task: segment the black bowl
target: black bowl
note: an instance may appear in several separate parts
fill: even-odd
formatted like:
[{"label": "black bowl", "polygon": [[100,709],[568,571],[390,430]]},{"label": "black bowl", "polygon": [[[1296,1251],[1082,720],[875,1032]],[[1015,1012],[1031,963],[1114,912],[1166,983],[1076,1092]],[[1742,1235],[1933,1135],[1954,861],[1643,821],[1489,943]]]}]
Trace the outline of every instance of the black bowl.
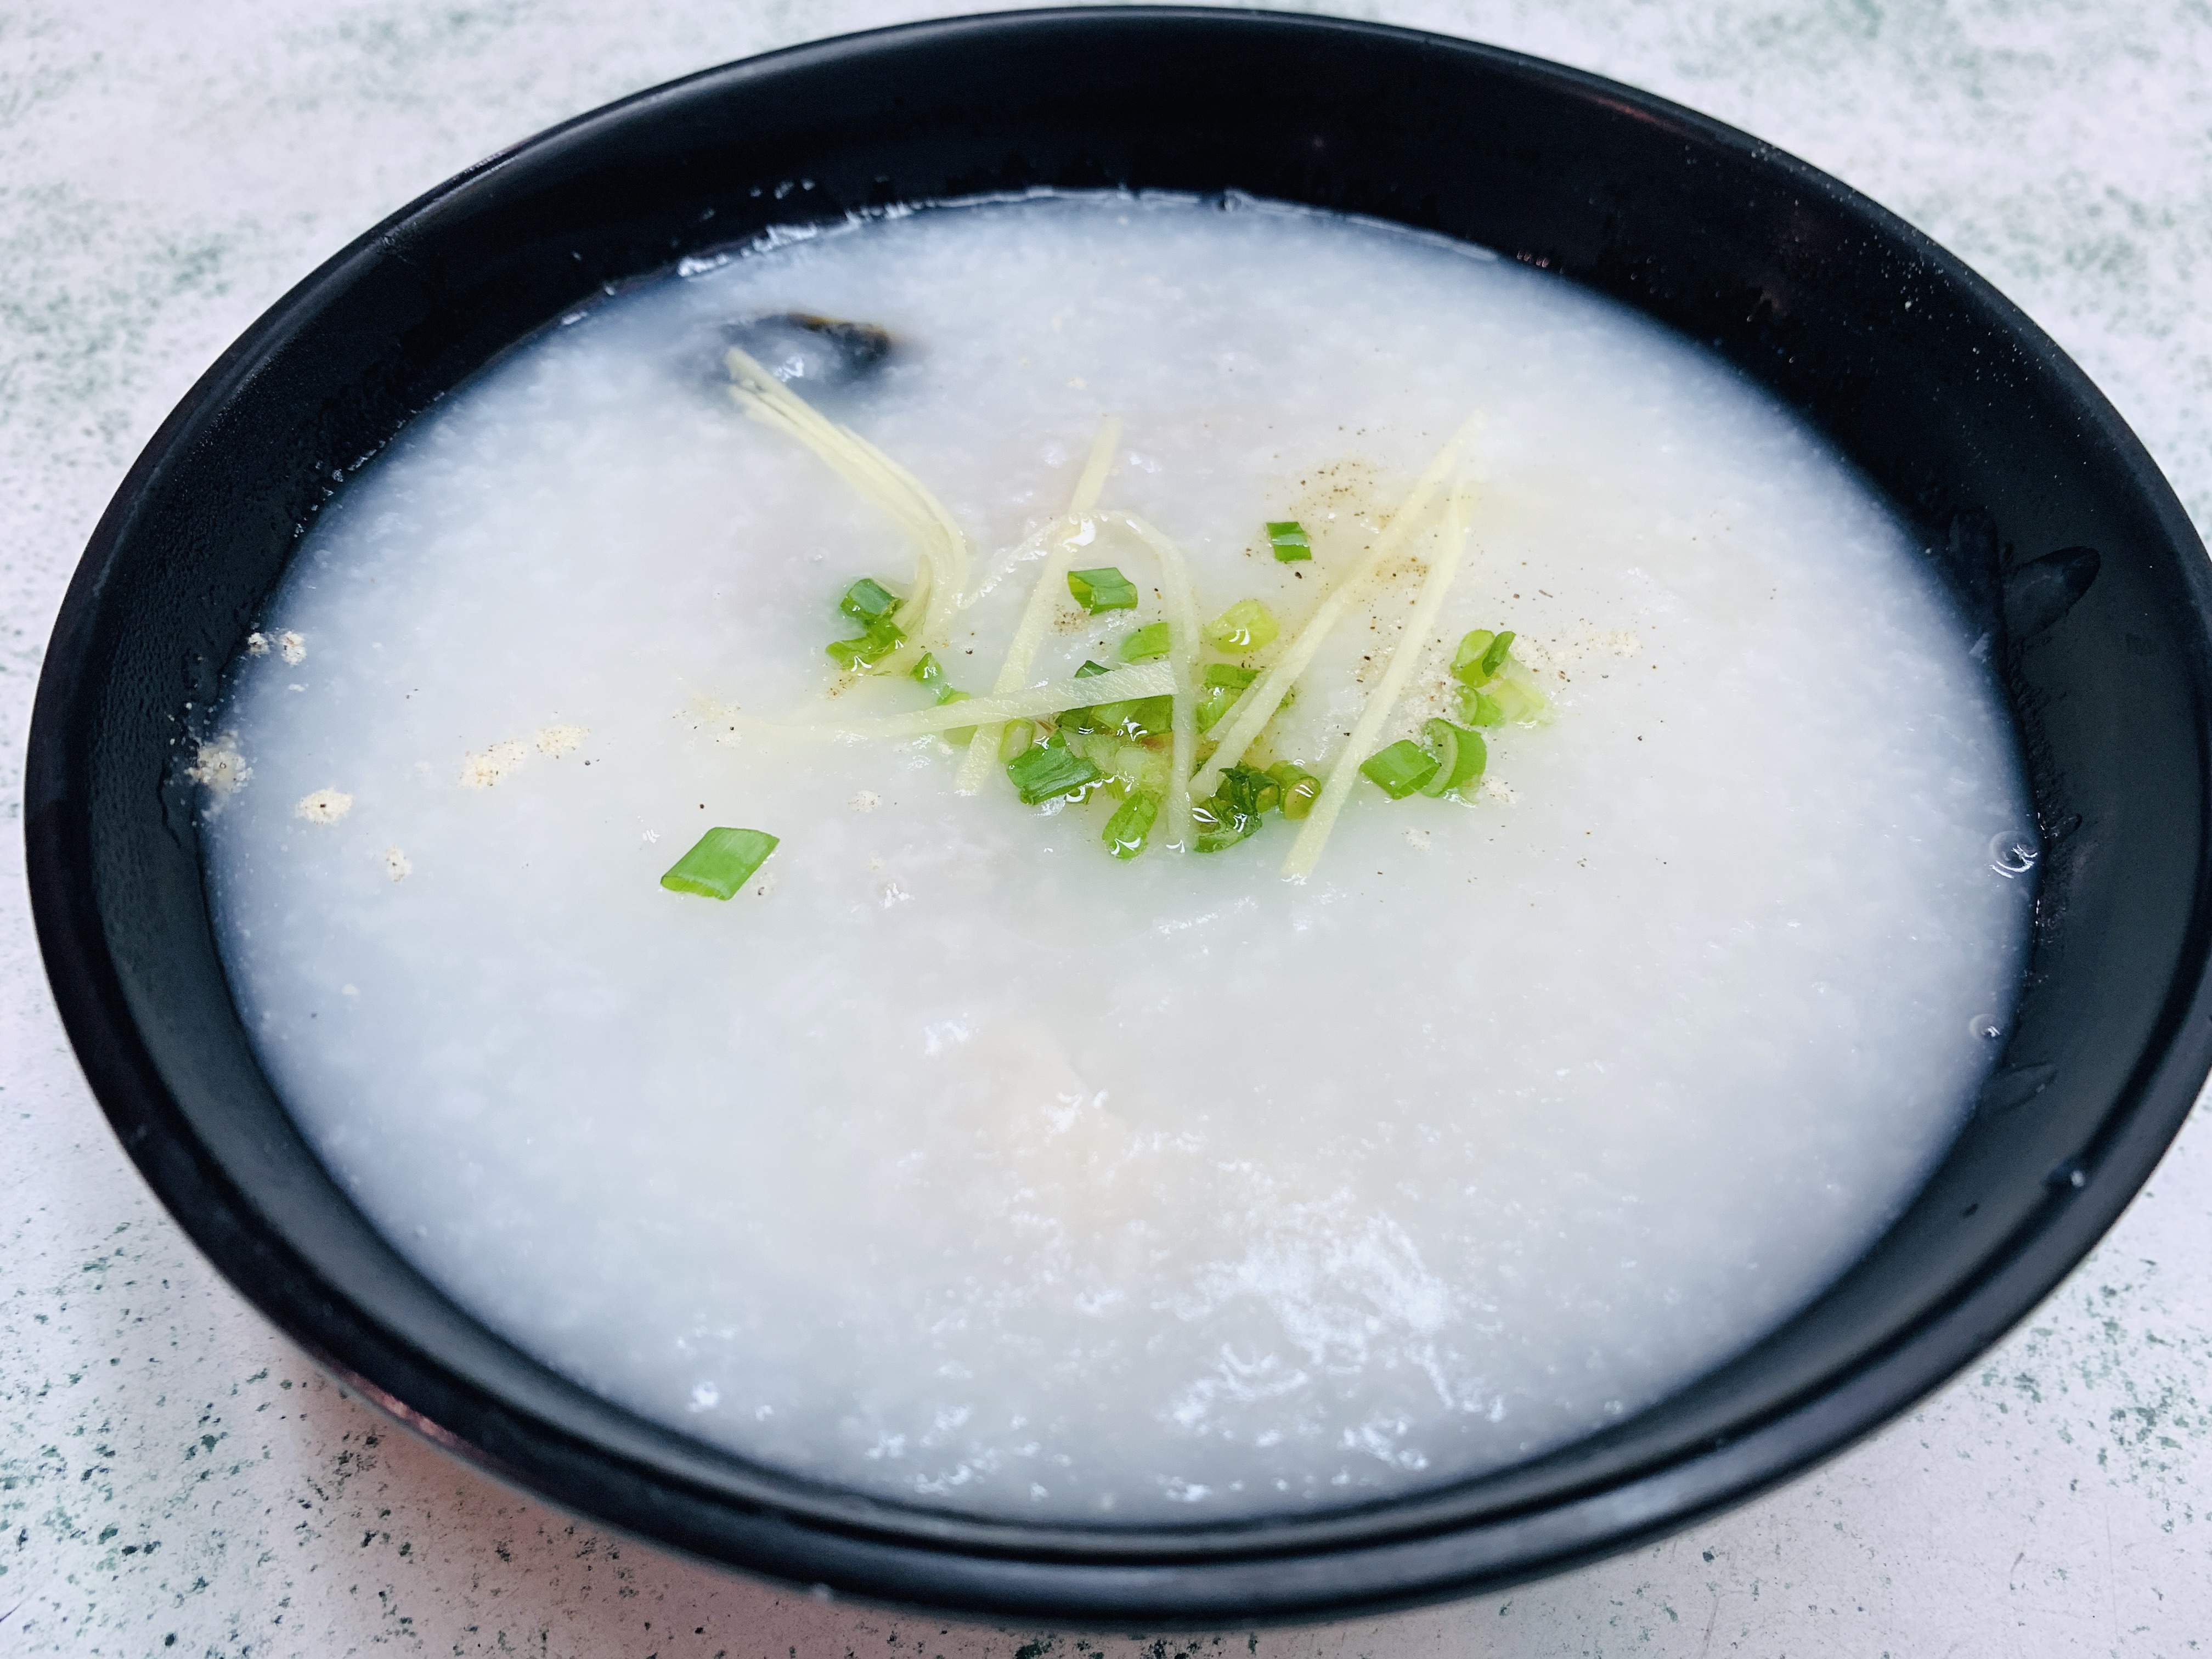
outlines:
[{"label": "black bowl", "polygon": [[[37,696],[26,830],[35,914],[56,996],[88,1078],[128,1151],[182,1225],[246,1296],[333,1370],[431,1437],[549,1499],[684,1551],[792,1581],[899,1601],[1066,1622],[1214,1625],[1402,1605],[1509,1583],[1620,1549],[1770,1486],[1896,1414],[1990,1346],[2086,1254],[2135,1193],[2189,1111],[2212,1058],[2208,954],[2205,552],[2153,461],[2076,368],[1991,288],[1899,221],[1823,175],[1739,133],[1628,88],[1494,49],[1363,24],[1206,10],[1115,9],[937,22],[805,47],[709,72],[592,113],[489,161],[410,206],[318,270],[226,353],[155,436],[100,522],[62,608]],[[1655,1408],[1541,1459],[1448,1489],[1308,1519],[1170,1528],[988,1523],[857,1496],[769,1472],[641,1419],[558,1376],[475,1323],[379,1237],[309,1152],[254,1061],[214,949],[179,744],[323,499],[432,400],[580,300],[769,228],[878,205],[1039,186],[1235,190],[1399,221],[1486,245],[1614,296],[1698,340],[1802,410],[1895,500],[1996,647],[2047,848],[2028,969],[2005,1056],[1964,1133],[1910,1211],[1837,1285],[1762,1343]]]}]

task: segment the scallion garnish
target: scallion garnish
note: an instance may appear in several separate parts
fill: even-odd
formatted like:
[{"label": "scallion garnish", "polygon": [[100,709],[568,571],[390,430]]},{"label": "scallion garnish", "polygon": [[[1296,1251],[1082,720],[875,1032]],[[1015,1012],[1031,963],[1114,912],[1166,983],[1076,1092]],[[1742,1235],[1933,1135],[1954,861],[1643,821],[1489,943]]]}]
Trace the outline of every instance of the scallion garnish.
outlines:
[{"label": "scallion garnish", "polygon": [[749,828],[713,827],[659,878],[665,890],[726,901],[736,895],[779,843],[776,836]]},{"label": "scallion garnish", "polygon": [[1134,629],[1122,638],[1118,653],[1122,662],[1133,664],[1157,659],[1168,655],[1170,648],[1168,624],[1164,620],[1146,624]]},{"label": "scallion garnish", "polygon": [[854,671],[875,663],[899,647],[905,641],[904,633],[889,620],[880,618],[869,623],[866,633],[855,638],[831,642],[825,650],[841,667]]},{"label": "scallion garnish", "polygon": [[1217,797],[1235,810],[1258,816],[1276,806],[1281,799],[1281,789],[1276,780],[1261,769],[1239,763],[1224,771]]},{"label": "scallion garnish", "polygon": [[1462,688],[1459,695],[1459,707],[1462,720],[1470,726],[1488,728],[1504,724],[1505,719],[1501,704],[1494,696],[1470,688]]},{"label": "scallion garnish", "polygon": [[1245,811],[1219,796],[1192,803],[1194,850],[1205,854],[1224,850],[1255,834],[1261,823],[1258,814]]},{"label": "scallion garnish", "polygon": [[1067,711],[1060,719],[1063,728],[1091,732],[1109,733],[1133,739],[1168,733],[1171,727],[1173,716],[1173,697],[1169,695],[1096,705],[1086,709]]},{"label": "scallion garnish", "polygon": [[1475,694],[1492,702],[1498,714],[1495,724],[1534,724],[1541,721],[1549,710],[1548,699],[1533,686],[1512,676],[1500,676],[1490,683],[1484,693]]},{"label": "scallion garnish", "polygon": [[1200,732],[1207,732],[1224,717],[1237,701],[1239,693],[1226,688],[1215,688],[1207,691],[1199,702],[1195,713],[1197,727]]},{"label": "scallion garnish", "polygon": [[1285,562],[1310,560],[1312,556],[1310,544],[1307,532],[1298,521],[1267,521],[1266,527],[1268,538],[1275,560]]},{"label": "scallion garnish", "polygon": [[1483,687],[1504,668],[1515,635],[1510,630],[1498,632],[1479,629],[1466,633],[1456,647],[1450,672],[1462,684],[1469,687]]},{"label": "scallion garnish", "polygon": [[1103,777],[1099,768],[1066,746],[1065,740],[1056,735],[1044,744],[1030,747],[1008,763],[1006,770],[1024,804],[1034,805],[1075,793]]},{"label": "scallion garnish", "polygon": [[1258,670],[1225,663],[1207,664],[1203,672],[1202,682],[1206,688],[1225,688],[1234,691],[1242,691],[1258,678]]},{"label": "scallion garnish", "polygon": [[1401,739],[1376,752],[1360,763],[1358,769],[1394,800],[1404,799],[1419,790],[1437,769],[1438,760],[1410,739]]},{"label": "scallion garnish", "polygon": [[1140,699],[1123,706],[1128,710],[1119,728],[1129,737],[1164,736],[1170,733],[1173,719],[1173,696],[1170,695]]},{"label": "scallion garnish", "polygon": [[1491,629],[1475,629],[1464,635],[1456,647],[1449,672],[1461,683],[1470,687],[1480,686],[1490,678],[1492,672],[1483,666],[1484,657],[1497,636]]},{"label": "scallion garnish", "polygon": [[1035,741],[1036,724],[1024,719],[1007,721],[1001,729],[999,752],[1001,761],[1010,763],[1030,748]]},{"label": "scallion garnish", "polygon": [[1276,638],[1279,630],[1277,622],[1266,605],[1257,599],[1239,600],[1200,629],[1203,639],[1224,653],[1240,654],[1264,647]]},{"label": "scallion garnish", "polygon": [[1441,719],[1430,719],[1424,724],[1424,734],[1438,763],[1436,771],[1420,787],[1421,793],[1435,798],[1480,777],[1486,764],[1486,747],[1480,733]]},{"label": "scallion garnish", "polygon": [[1162,805],[1158,794],[1141,790],[1131,794],[1111,816],[1102,835],[1102,842],[1113,856],[1125,860],[1135,857],[1144,850],[1149,832]]},{"label": "scallion garnish", "polygon": [[1322,788],[1322,781],[1317,776],[1291,763],[1283,762],[1267,769],[1267,775],[1278,784],[1280,793],[1280,811],[1286,819],[1301,820],[1309,815]]},{"label": "scallion garnish", "polygon": [[[1063,711],[1055,722],[1063,730],[1079,732],[1103,732],[1114,729],[1126,707],[1124,703],[1110,703],[1093,707],[1074,708]],[[1103,665],[1092,660],[1085,660],[1075,672],[1072,678],[1078,679],[1099,676],[1110,672]]]},{"label": "scallion garnish", "polygon": [[844,614],[866,625],[890,617],[902,601],[872,578],[863,578],[852,585],[838,602],[838,608]]},{"label": "scallion garnish", "polygon": [[1095,614],[1104,611],[1135,608],[1139,597],[1137,588],[1115,567],[1069,571],[1066,578],[1071,595],[1086,611]]}]

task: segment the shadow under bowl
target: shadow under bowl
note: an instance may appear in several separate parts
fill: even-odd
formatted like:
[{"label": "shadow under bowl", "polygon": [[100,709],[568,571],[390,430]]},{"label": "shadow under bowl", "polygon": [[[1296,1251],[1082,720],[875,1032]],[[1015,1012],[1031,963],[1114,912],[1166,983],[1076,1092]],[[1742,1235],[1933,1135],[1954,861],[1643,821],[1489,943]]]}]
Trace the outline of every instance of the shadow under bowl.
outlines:
[{"label": "shadow under bowl", "polygon": [[[2207,571],[2203,547],[2143,447],[2058,348],[1954,257],[1838,182],[1735,131],[1620,85],[1482,46],[1346,21],[1194,9],[1116,9],[939,21],[811,46],[709,71],[593,112],[493,158],[407,207],[307,278],[222,356],[156,434],[101,520],[64,601],[39,688],[29,757],[27,832],[34,912],[54,993],[88,1079],[132,1158],[185,1229],[244,1295],[331,1370],[433,1439],[555,1503],[702,1558],[871,1598],[1031,1620],[1156,1626],[1319,1618],[1497,1588],[1623,1548],[1763,1490],[1885,1422],[1988,1347],[2081,1259],[2150,1173],[2212,1066],[2208,932]],[[1537,1460],[1443,1489],[1317,1516],[1176,1528],[999,1523],[910,1508],[786,1477],[644,1420],[556,1375],[464,1314],[380,1237],[311,1153],[255,1061],[216,952],[180,745],[324,499],[434,399],[586,298],[768,229],[888,204],[1040,187],[1237,191],[1399,222],[1484,245],[1614,297],[1707,346],[1805,415],[1904,512],[1991,643],[2024,750],[2045,853],[2028,969],[2004,1055],[1966,1129],[1910,1210],[1837,1284],[1765,1340],[1654,1408]]]}]

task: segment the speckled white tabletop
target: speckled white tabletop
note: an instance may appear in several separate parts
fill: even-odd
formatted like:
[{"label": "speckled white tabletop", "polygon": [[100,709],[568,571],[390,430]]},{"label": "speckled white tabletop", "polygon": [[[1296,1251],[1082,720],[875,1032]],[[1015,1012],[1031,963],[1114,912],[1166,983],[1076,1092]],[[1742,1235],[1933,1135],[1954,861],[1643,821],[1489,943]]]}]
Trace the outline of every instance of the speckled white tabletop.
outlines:
[{"label": "speckled white tabletop", "polygon": [[[208,1269],[146,1193],[91,1101],[57,1022],[31,939],[21,876],[21,749],[40,657],[69,571],[127,463],[211,358],[294,282],[371,222],[489,151],[626,92],[773,46],[957,9],[905,0],[0,0],[0,1655],[341,1656],[374,1648],[442,1655],[1134,1659],[1240,1650],[1252,1655],[2181,1655],[2212,1643],[2212,1131],[2199,1115],[2099,1253],[1988,1360],[1872,1441],[1766,1499],[1642,1552],[1504,1595],[1357,1625],[1158,1641],[952,1625],[786,1595],[605,1534],[500,1488],[398,1431],[320,1377]],[[2075,354],[2148,442],[2202,528],[2212,521],[2212,15],[2203,0],[1381,0],[1334,9],[1516,46],[1650,88],[1761,135],[1863,189],[1975,264]]]}]

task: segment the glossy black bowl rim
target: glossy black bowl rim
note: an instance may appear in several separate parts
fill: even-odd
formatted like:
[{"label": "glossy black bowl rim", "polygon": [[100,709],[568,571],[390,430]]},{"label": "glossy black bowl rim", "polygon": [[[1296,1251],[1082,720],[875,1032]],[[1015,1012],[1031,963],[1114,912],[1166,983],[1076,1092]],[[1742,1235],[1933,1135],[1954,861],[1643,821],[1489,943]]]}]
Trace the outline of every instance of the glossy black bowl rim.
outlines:
[{"label": "glossy black bowl rim", "polygon": [[[131,1012],[89,885],[85,788],[64,735],[85,679],[93,618],[144,501],[168,470],[189,465],[216,410],[246,396],[263,362],[371,257],[380,257],[437,207],[552,148],[593,143],[637,114],[713,89],[790,73],[831,70],[923,42],[987,50],[995,38],[1065,26],[1309,32],[1482,64],[1486,70],[1631,116],[1654,137],[1742,158],[1935,273],[2069,398],[2085,431],[2112,452],[2173,547],[2192,556],[2182,574],[2199,618],[2212,615],[2212,586],[2194,531],[2149,455],[2080,370],[1995,289],[1903,222],[1818,171],[1744,134],[1644,93],[1512,52],[1369,23],[1194,7],[1133,7],[1027,12],[917,23],[795,47],[687,77],[586,114],[488,159],[404,207],[327,262],[270,309],[199,380],[137,459],[92,538],[58,617],[38,691],[28,757],[26,830],[34,920],[58,1006],[94,1090],[124,1146],[168,1210],[234,1286],[328,1368],[401,1419],[503,1479],[596,1519],[708,1559],[849,1594],[972,1613],[1146,1626],[1296,1619],[1418,1603],[1520,1581],[1621,1550],[1764,1491],[1882,1425],[1981,1354],[2060,1282],[2124,1209],[2190,1112],[2212,1060],[2212,927],[2202,877],[2190,918],[2187,981],[2172,987],[2156,1041],[2098,1141],[2053,1186],[2051,1212],[2021,1234],[1969,1292],[1930,1312],[1910,1334],[1789,1407],[1652,1466],[1479,1507],[1472,1516],[1448,1491],[1304,1520],[1135,1532],[979,1522],[839,1495],[710,1488],[632,1449],[610,1450],[481,1391],[331,1292],[194,1138]],[[468,1401],[466,1431],[427,1401]]]}]

